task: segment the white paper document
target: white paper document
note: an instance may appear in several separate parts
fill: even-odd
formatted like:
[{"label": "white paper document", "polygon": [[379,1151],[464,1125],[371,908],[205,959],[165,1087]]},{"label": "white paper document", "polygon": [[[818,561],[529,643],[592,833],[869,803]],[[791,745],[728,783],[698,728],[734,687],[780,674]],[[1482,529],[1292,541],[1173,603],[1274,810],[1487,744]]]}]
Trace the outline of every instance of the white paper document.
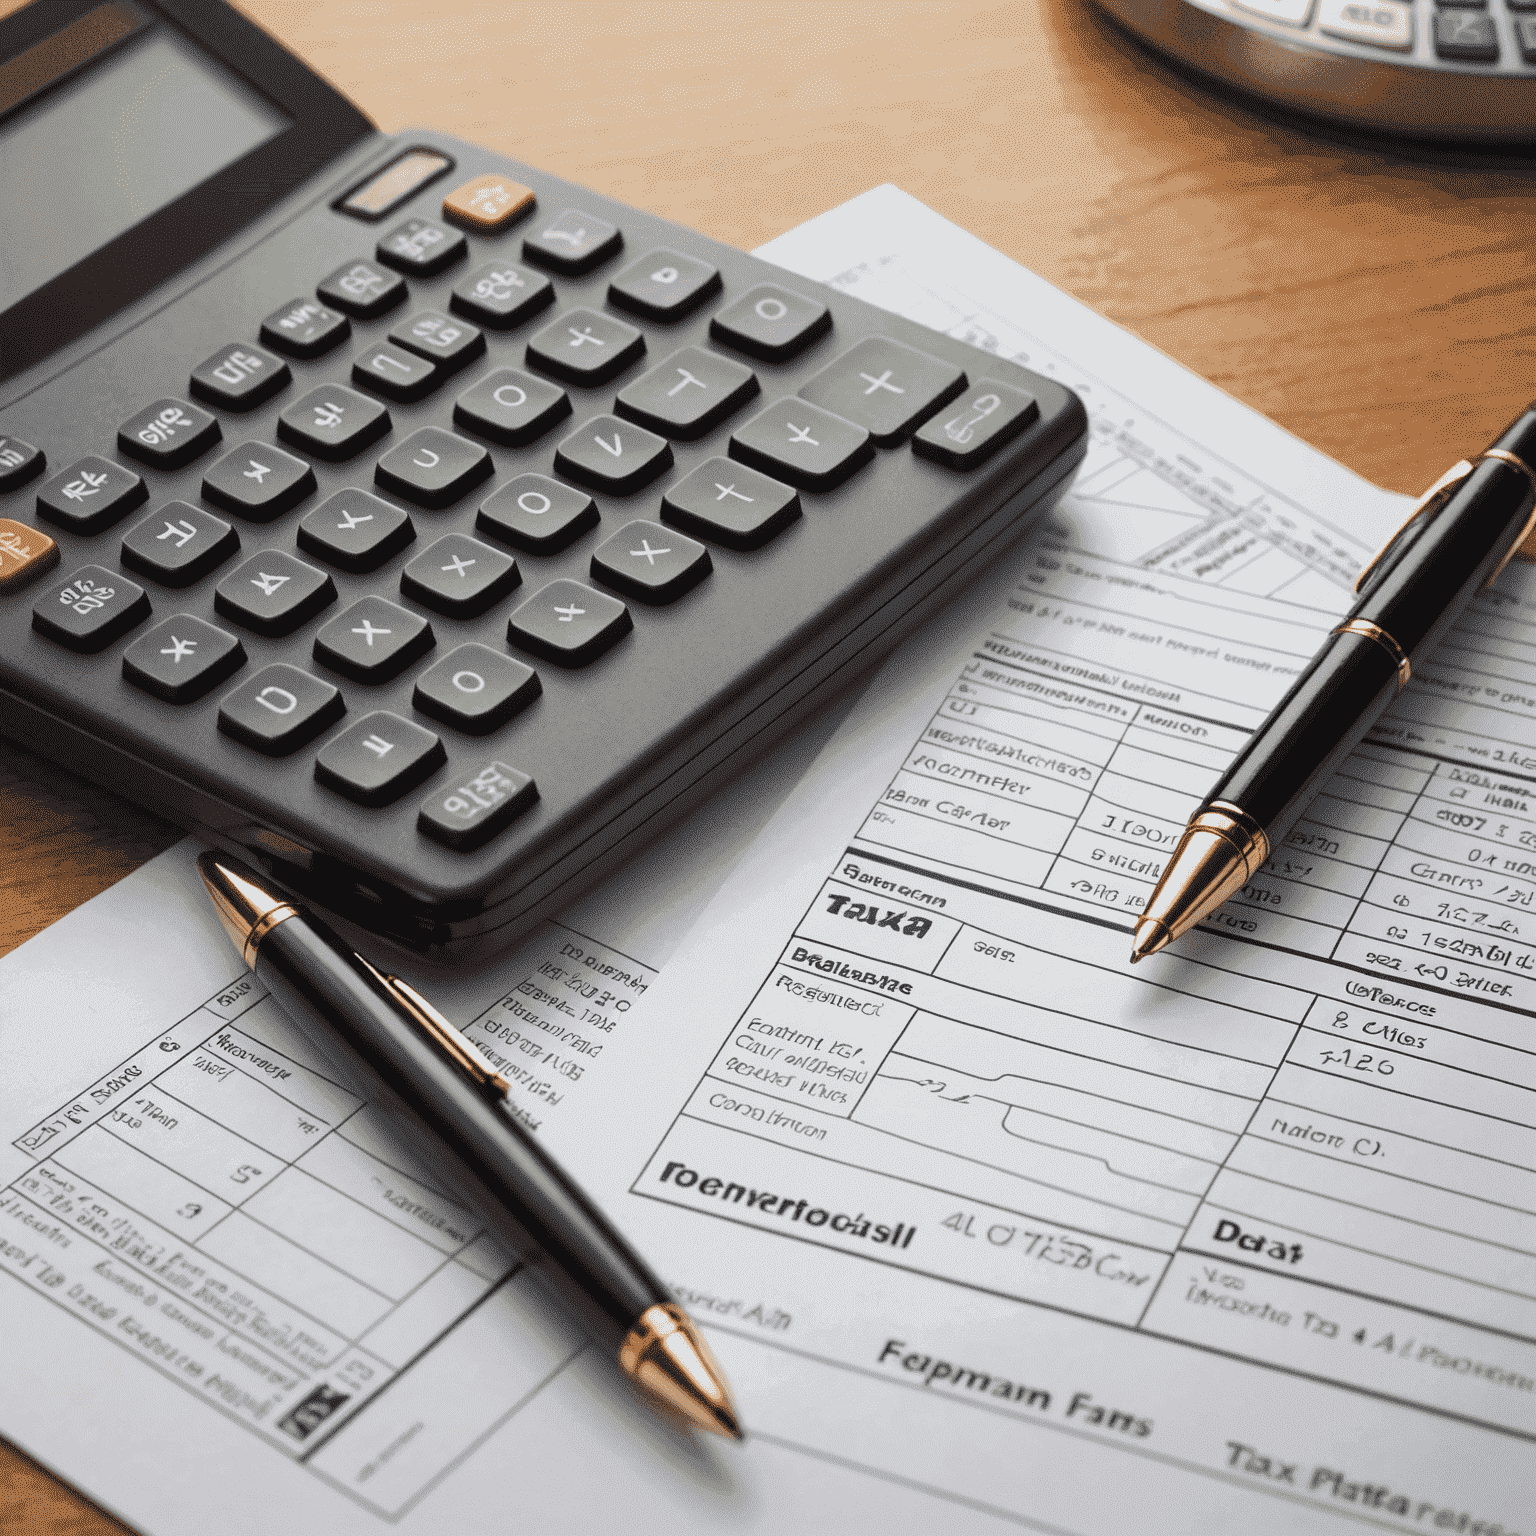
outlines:
[{"label": "white paper document", "polygon": [[654,1420],[543,1303],[533,1274],[410,1158],[240,967],[201,893],[185,843],[0,962],[0,1292],[10,1366],[0,1389],[0,1431],[146,1532],[381,1529],[1032,1530],[1084,1536],[1405,1531],[1531,1536],[1536,1517],[1536,1116],[1536,917],[1536,578],[1518,565],[1480,599],[1259,877],[1177,950],[1129,967],[1129,932],[1189,811],[1350,603],[1349,581],[1404,508],[895,190],[883,187],[771,244],[766,257],[1061,379],[1089,405],[1093,442],[1073,492],[1011,559],[893,656],[818,757],[801,738],[495,969],[417,980],[514,1083],[526,1118],[673,1284],[723,1359],[752,1438],[745,1448],[695,1444]]}]

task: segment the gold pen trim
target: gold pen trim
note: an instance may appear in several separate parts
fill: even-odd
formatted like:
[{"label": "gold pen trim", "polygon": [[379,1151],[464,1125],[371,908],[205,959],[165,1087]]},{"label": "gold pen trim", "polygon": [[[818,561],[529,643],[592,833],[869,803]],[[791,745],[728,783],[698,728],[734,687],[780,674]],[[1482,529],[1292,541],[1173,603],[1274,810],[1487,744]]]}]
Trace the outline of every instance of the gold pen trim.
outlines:
[{"label": "gold pen trim", "polygon": [[1384,649],[1396,664],[1398,673],[1398,691],[1406,686],[1411,677],[1410,659],[1391,635],[1373,622],[1362,619],[1355,619],[1338,626],[1332,633],[1341,635],[1351,634],[1374,641]]},{"label": "gold pen trim", "polygon": [[617,1349],[620,1368],[638,1385],[694,1425],[733,1440],[743,1438],[737,1411],[723,1373],[699,1330],[683,1309],[672,1303],[657,1303],[643,1312]]}]

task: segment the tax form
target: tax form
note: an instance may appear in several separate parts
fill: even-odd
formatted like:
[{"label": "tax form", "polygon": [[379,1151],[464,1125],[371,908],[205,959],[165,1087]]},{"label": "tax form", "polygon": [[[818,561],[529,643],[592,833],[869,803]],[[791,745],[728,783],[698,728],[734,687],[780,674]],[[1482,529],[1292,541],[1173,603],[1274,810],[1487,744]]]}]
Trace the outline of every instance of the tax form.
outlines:
[{"label": "tax form", "polygon": [[12,1368],[0,1389],[0,1430],[145,1531],[545,1526],[701,1530],[1029,1530],[1070,1533],[1441,1531],[1530,1536],[1536,1375],[1529,965],[1531,725],[1536,706],[1536,584],[1517,566],[1475,608],[1263,874],[1202,933],[1130,971],[1129,929],[1187,812],[1349,603],[1348,581],[1403,508],[889,187],[774,242],[767,257],[1063,378],[1090,406],[1094,442],[1074,493],[1019,553],[896,654],[809,770],[804,742],[713,803],[709,832],[666,842],[492,973],[415,978],[515,1084],[525,1117],[671,1281],[723,1357],[753,1439],[745,1449],[689,1445],[654,1422],[540,1302],[533,1273],[406,1156],[232,959],[182,845],[1,962],[0,1291]]}]

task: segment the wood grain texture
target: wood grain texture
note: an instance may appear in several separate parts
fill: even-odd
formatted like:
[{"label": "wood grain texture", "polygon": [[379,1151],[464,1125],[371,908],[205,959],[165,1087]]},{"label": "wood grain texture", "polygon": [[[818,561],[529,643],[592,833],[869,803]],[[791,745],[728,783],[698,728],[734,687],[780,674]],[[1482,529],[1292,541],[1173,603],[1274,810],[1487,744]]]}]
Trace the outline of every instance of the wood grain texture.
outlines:
[{"label": "wood grain texture", "polygon": [[[390,130],[439,127],[747,249],[876,183],[889,180],[1366,476],[1397,491],[1418,491],[1464,450],[1481,445],[1536,392],[1536,257],[1529,237],[1532,166],[1463,169],[1342,143],[1250,113],[1167,71],[1078,0],[968,0],[921,4],[882,0],[654,0],[624,4],[569,0],[244,0],[246,11]],[[175,830],[13,747],[0,749],[0,951],[14,946],[175,839]],[[0,1445],[0,1533],[94,1535],[121,1528]]]}]

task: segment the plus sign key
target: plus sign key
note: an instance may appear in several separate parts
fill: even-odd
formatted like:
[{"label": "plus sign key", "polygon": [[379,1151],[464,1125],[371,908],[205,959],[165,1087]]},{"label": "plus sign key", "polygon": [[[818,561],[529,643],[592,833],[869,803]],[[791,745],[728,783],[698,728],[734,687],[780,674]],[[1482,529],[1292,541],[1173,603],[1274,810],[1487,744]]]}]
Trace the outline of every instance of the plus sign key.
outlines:
[{"label": "plus sign key", "polygon": [[575,580],[559,579],[546,585],[517,608],[508,621],[508,639],[512,644],[562,666],[573,668],[588,664],[632,630],[633,622],[625,604]]},{"label": "plus sign key", "polygon": [[356,602],[317,631],[313,649],[314,659],[346,676],[365,683],[379,683],[395,675],[436,645],[434,633],[428,620],[378,596],[372,594]]},{"label": "plus sign key", "polygon": [[794,488],[726,458],[711,458],[665,490],[660,514],[665,523],[733,549],[756,549],[770,540],[802,516],[800,499]]},{"label": "plus sign key", "polygon": [[799,391],[801,397],[867,429],[879,446],[892,446],[966,387],[966,375],[958,366],[888,339],[875,337],[860,342],[821,371]]},{"label": "plus sign key", "polygon": [[172,704],[185,704],[203,695],[245,665],[246,654],[239,638],[197,617],[181,614],[165,620],[129,646],[123,657],[123,675],[130,683]]},{"label": "plus sign key", "polygon": [[268,522],[294,507],[317,489],[313,468],[294,456],[269,445],[254,441],[241,444],[210,467],[202,483],[202,496],[212,504],[256,522]]},{"label": "plus sign key", "polygon": [[645,353],[645,336],[633,326],[593,310],[583,308],[570,311],[537,332],[527,343],[526,358],[530,365],[570,383],[587,386],[602,384],[617,376]]},{"label": "plus sign key", "polygon": [[440,737],[392,713],[379,711],[367,715],[327,743],[316,756],[315,775],[319,782],[350,799],[368,806],[385,805],[430,775],[447,760]]},{"label": "plus sign key", "polygon": [[710,573],[713,563],[706,547],[677,531],[647,520],[637,520],[626,525],[599,546],[591,558],[591,573],[596,580],[649,604],[660,605],[674,601]]},{"label": "plus sign key", "polygon": [[771,476],[806,489],[825,490],[834,487],[873,458],[874,449],[869,431],[809,402],[793,397],[777,401],[739,428],[730,439],[729,456],[760,469]]}]

